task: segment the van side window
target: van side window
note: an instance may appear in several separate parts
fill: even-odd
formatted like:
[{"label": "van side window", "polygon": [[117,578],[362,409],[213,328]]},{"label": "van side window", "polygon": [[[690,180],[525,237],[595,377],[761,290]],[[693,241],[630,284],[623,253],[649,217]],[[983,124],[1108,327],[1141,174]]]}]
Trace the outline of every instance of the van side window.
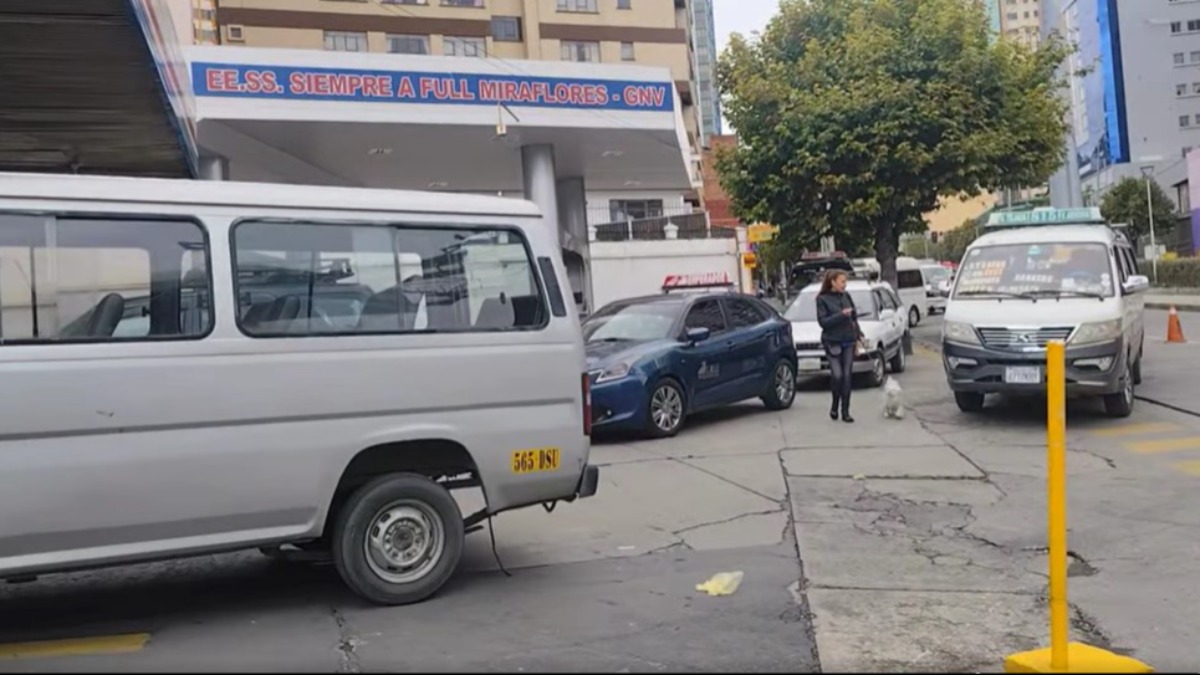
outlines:
[{"label": "van side window", "polygon": [[1132,274],[1129,261],[1125,253],[1125,249],[1119,245],[1112,248],[1119,275],[1119,279],[1121,283],[1127,282],[1128,277]]},{"label": "van side window", "polygon": [[546,286],[553,315],[557,317],[563,317],[567,316],[565,301],[562,291],[557,279],[552,260],[548,257],[538,257],[539,267],[542,273],[543,280]]},{"label": "van side window", "polygon": [[212,322],[207,237],[200,225],[190,221],[119,218],[92,219],[63,216],[20,216],[0,214],[0,343],[151,340],[160,339],[200,338],[210,333]]},{"label": "van side window", "polygon": [[906,270],[898,272],[898,284],[900,289],[917,288],[925,287],[924,280],[920,270]]},{"label": "van side window", "polygon": [[549,318],[526,242],[517,231],[500,228],[458,228],[247,221],[235,225],[233,232],[239,328],[253,337],[522,330],[542,328]]}]

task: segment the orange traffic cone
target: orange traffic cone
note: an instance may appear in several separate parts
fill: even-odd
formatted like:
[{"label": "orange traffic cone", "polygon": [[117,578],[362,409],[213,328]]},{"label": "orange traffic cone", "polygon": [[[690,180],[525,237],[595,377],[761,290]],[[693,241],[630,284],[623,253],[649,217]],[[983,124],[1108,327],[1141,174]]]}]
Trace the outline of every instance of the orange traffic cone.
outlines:
[{"label": "orange traffic cone", "polygon": [[1168,343],[1182,343],[1186,342],[1183,333],[1180,320],[1176,308],[1172,305],[1169,310],[1167,340]]}]

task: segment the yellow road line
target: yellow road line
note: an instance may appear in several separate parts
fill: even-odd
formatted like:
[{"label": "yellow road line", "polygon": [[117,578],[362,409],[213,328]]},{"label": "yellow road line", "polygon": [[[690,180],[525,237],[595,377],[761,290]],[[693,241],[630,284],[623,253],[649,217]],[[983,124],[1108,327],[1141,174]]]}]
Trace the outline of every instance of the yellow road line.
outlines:
[{"label": "yellow road line", "polygon": [[1150,454],[1170,452],[1192,449],[1200,449],[1200,436],[1187,437],[1126,443],[1125,447],[1130,451],[1141,454]]},{"label": "yellow road line", "polygon": [[1174,467],[1178,470],[1184,473],[1195,476],[1200,476],[1200,461],[1189,461],[1175,464]]},{"label": "yellow road line", "polygon": [[1164,422],[1154,422],[1152,423],[1130,424],[1092,431],[1089,435],[1101,437],[1118,437],[1154,434],[1175,431],[1181,428],[1177,425]]},{"label": "yellow road line", "polygon": [[21,643],[0,644],[0,659],[12,659],[85,655],[130,653],[142,650],[150,638],[149,633],[137,633],[120,635],[73,639],[52,640]]}]

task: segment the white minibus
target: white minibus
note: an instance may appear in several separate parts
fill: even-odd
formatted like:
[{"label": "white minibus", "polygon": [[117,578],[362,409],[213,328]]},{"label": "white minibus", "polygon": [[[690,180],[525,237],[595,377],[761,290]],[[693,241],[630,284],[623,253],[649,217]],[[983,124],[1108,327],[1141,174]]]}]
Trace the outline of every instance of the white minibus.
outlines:
[{"label": "white minibus", "polygon": [[[251,548],[324,551],[352,590],[378,604],[403,604],[427,598],[449,578],[460,560],[465,533],[500,511],[591,496],[597,489],[598,469],[589,463],[591,413],[582,339],[557,239],[530,202],[495,197],[307,186],[0,173],[0,379],[7,394],[0,401],[0,579],[23,580],[47,573]],[[479,488],[486,506],[464,516],[451,490]]]}]

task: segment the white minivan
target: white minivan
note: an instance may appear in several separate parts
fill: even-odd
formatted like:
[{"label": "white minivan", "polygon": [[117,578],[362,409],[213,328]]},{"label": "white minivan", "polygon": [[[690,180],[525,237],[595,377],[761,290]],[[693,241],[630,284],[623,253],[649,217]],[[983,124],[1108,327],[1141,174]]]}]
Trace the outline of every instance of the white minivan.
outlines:
[{"label": "white minivan", "polygon": [[[591,496],[597,489],[598,469],[589,463],[591,415],[583,343],[556,237],[529,202],[493,197],[305,186],[15,174],[0,174],[0,379],[7,394],[0,401],[0,579],[29,579],[45,573],[241,549],[293,547],[327,553],[350,588],[377,604],[417,602],[438,590],[459,564],[465,533],[500,511]],[[465,517],[450,490],[480,488],[485,508]]]},{"label": "white minivan", "polygon": [[929,316],[929,297],[927,291],[927,284],[922,269],[926,264],[915,258],[902,256],[896,259],[898,287],[895,289],[904,305],[904,311],[907,316],[909,328],[917,326],[923,318]]},{"label": "white minivan", "polygon": [[[1135,401],[1134,388],[1140,382],[1144,340],[1144,294],[1150,281],[1139,273],[1132,245],[1123,235],[1101,223],[1019,227],[991,232],[973,242],[962,260],[946,310],[943,331],[943,356],[947,380],[961,409],[970,413],[983,409],[987,393],[1037,394],[1045,391],[1046,346],[1051,341],[1065,341],[1067,391],[1070,396],[1101,396],[1108,415],[1118,417],[1130,416]],[[1050,220],[1053,215],[1034,212],[1023,218],[1031,221]],[[1098,208],[1093,217],[1100,220]]]}]

